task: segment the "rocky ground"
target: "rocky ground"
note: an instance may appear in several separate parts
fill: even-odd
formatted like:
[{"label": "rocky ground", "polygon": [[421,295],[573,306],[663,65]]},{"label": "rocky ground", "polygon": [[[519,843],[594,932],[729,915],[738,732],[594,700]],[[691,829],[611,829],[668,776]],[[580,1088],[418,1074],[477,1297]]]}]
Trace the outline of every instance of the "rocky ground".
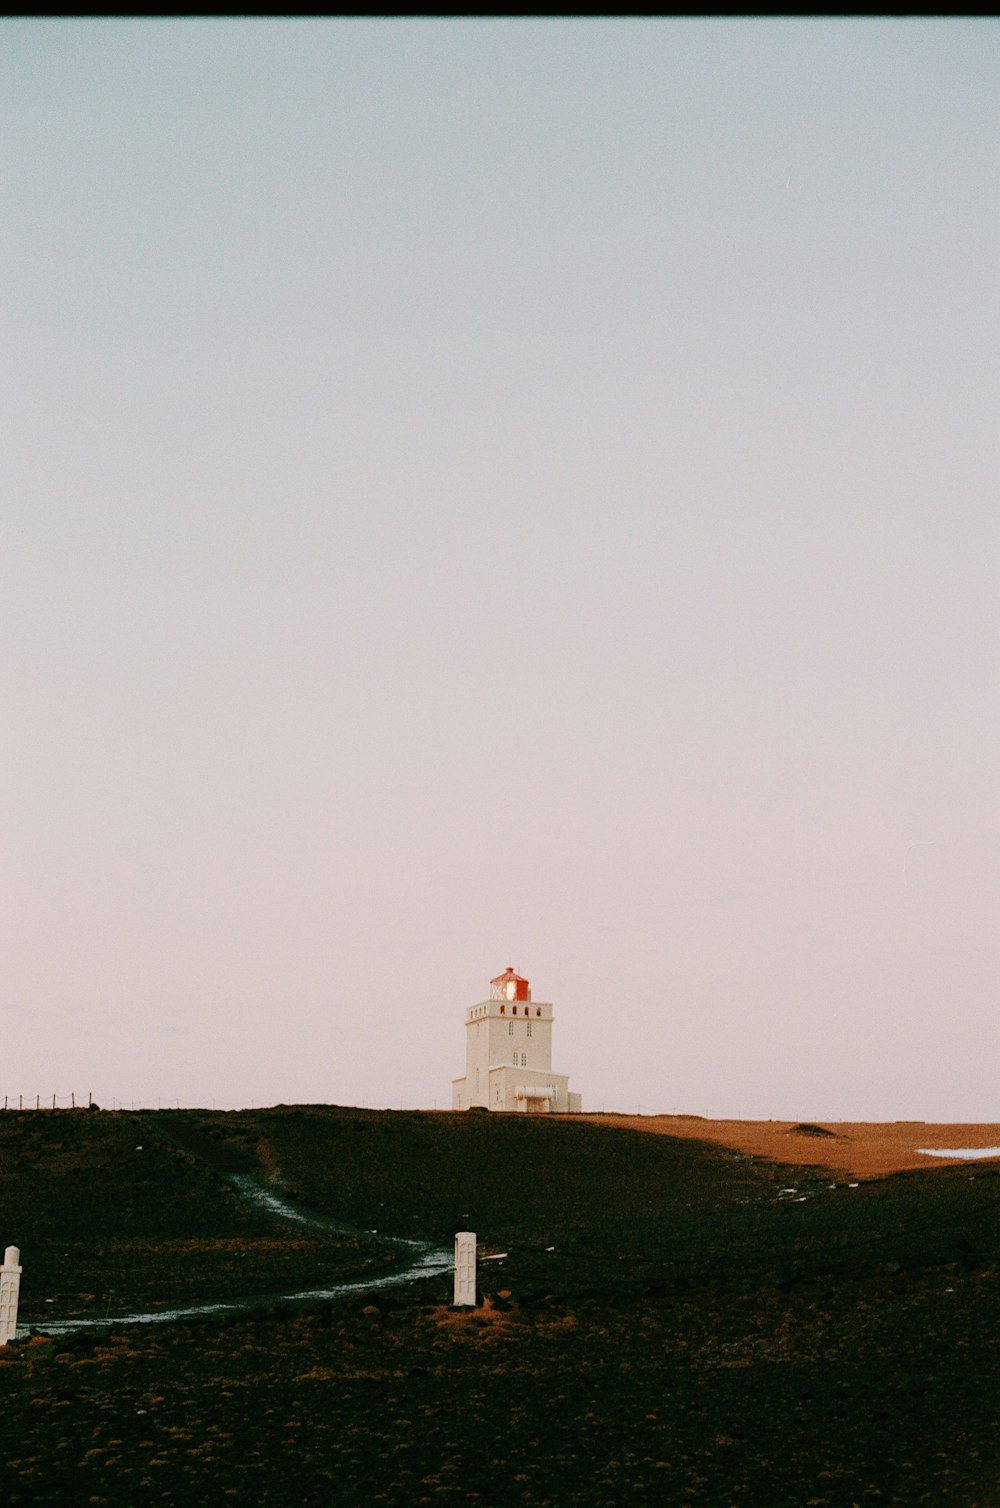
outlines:
[{"label": "rocky ground", "polygon": [[[25,1267],[22,1319],[41,1329],[47,1316],[95,1316],[194,1298],[251,1298],[252,1305],[232,1315],[20,1341],[0,1352],[4,1470],[0,1498],[13,1504],[214,1503],[229,1496],[267,1504],[424,1503],[721,1505],[797,1508],[862,1504],[1000,1506],[1000,1179],[995,1161],[856,1180],[817,1165],[774,1164],[741,1148],[591,1121],[280,1107],[272,1111],[157,1115],[31,1112],[0,1116],[0,1243],[20,1244]],[[479,1234],[483,1304],[468,1314],[452,1311],[447,1279],[294,1307],[269,1298],[282,1288],[383,1269],[395,1255],[378,1244],[382,1232],[446,1242],[462,1227]],[[308,1232],[238,1201],[224,1174],[254,1168],[288,1199],[375,1236]]]}]

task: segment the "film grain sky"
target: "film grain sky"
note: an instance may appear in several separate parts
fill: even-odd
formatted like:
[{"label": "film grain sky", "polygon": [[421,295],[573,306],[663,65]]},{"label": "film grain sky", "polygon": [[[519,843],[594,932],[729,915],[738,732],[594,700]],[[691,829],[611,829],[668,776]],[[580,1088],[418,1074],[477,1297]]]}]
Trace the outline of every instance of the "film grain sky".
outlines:
[{"label": "film grain sky", "polygon": [[587,1106],[779,1118],[996,1119],[1000,864],[1000,402],[1000,24],[990,20],[7,21],[0,22],[1,614],[0,1093],[228,1105],[283,1101],[444,1106],[464,1065],[463,1012],[510,963],[556,1008],[556,1063]]}]

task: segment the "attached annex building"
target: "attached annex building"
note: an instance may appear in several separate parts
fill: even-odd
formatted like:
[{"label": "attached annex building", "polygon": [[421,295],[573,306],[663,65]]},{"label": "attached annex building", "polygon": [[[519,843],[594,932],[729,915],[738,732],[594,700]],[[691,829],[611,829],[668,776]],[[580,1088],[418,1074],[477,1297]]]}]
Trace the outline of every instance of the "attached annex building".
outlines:
[{"label": "attached annex building", "polygon": [[453,1081],[453,1109],[464,1110],[478,1106],[494,1111],[511,1111],[525,1113],[580,1112],[581,1096],[568,1092],[568,1076],[551,1072],[551,1047],[553,1015],[552,1004],[532,1002],[529,982],[509,968],[490,982],[490,998],[466,1009],[466,1075]]}]

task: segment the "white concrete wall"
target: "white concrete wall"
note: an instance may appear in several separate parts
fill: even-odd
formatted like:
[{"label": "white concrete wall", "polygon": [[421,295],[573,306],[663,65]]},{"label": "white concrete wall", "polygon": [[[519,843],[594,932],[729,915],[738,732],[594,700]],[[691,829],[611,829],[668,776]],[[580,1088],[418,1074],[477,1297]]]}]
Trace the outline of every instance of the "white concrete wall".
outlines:
[{"label": "white concrete wall", "polygon": [[526,1113],[543,1111],[543,1105],[526,1102],[524,1098],[518,1098],[517,1089],[529,1089],[534,1086],[540,1089],[552,1088],[554,1095],[545,1102],[544,1109],[554,1112],[565,1112],[568,1108],[568,1076],[553,1074],[549,1071],[533,1071],[517,1066],[500,1065],[493,1068],[490,1074],[489,1109]]},{"label": "white concrete wall", "polygon": [[455,1238],[453,1305],[458,1306],[476,1306],[477,1274],[477,1238],[474,1232],[457,1232]]},{"label": "white concrete wall", "polygon": [[553,1013],[551,1004],[539,1002],[503,1002],[488,1000],[471,1007],[466,1012],[466,1071],[464,1081],[453,1081],[453,1108],[466,1108],[476,1104],[487,1105],[489,1097],[488,1075],[494,1066],[501,1064],[545,1072],[550,1068]]},{"label": "white concrete wall", "polygon": [[0,1268],[0,1346],[4,1346],[16,1336],[17,1319],[20,1280],[22,1269],[19,1263],[19,1249],[11,1246],[6,1248],[3,1264]]},{"label": "white concrete wall", "polygon": [[[453,1109],[464,1110],[478,1104],[491,1110],[526,1111],[526,1100],[517,1098],[517,1088],[551,1087],[555,1093],[545,1104],[554,1111],[568,1111],[571,1098],[579,1110],[579,1096],[569,1096],[567,1076],[551,1073],[553,1005],[542,1002],[502,1002],[489,999],[468,1008],[466,1015],[466,1076],[453,1081]],[[531,1100],[527,1105],[533,1112],[542,1106]]]}]

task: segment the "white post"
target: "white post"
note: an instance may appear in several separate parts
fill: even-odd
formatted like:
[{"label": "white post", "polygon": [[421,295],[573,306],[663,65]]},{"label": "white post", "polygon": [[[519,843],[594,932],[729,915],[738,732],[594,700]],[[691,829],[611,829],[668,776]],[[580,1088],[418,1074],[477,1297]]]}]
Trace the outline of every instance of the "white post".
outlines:
[{"label": "white post", "polygon": [[455,1237],[454,1282],[454,1306],[476,1306],[476,1234],[472,1232],[458,1232]]},{"label": "white post", "polygon": [[0,1346],[6,1345],[16,1334],[20,1276],[23,1268],[19,1265],[19,1249],[13,1246],[6,1248],[3,1265],[0,1269]]}]

